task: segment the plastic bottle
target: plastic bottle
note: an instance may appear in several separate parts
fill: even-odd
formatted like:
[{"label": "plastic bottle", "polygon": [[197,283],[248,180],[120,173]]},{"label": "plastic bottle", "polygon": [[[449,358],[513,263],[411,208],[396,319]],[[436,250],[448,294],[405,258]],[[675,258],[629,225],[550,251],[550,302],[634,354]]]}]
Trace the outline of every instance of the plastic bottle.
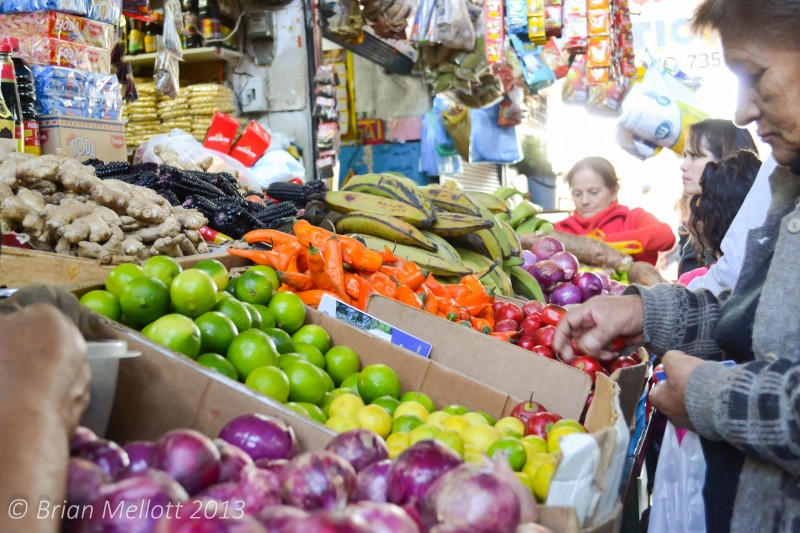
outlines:
[{"label": "plastic bottle", "polygon": [[8,39],[1,39],[0,44],[0,144],[16,151],[23,151],[24,147],[23,142],[17,134],[18,129],[22,131],[20,103],[16,85],[16,79],[13,62],[11,56],[12,46]]},{"label": "plastic bottle", "polygon": [[[208,41],[218,41],[222,38],[221,27],[221,16],[217,0],[198,0],[198,8],[199,12],[201,33],[203,40]],[[218,47],[219,43],[210,43]]]},{"label": "plastic bottle", "polygon": [[14,65],[17,90],[19,96],[22,119],[22,131],[20,135],[24,146],[24,151],[36,156],[41,155],[41,148],[38,117],[36,110],[36,96],[34,75],[31,69],[19,55],[19,40],[15,38],[9,38],[12,49],[12,61]]},{"label": "plastic bottle", "polygon": [[129,29],[128,38],[128,55],[136,55],[144,52],[144,33],[142,30],[142,21],[129,19],[128,24]]},{"label": "plastic bottle", "polygon": [[198,48],[202,47],[202,37],[200,36],[198,6],[198,0],[183,0],[182,5],[183,17],[184,21],[182,37],[183,43],[183,47],[186,49]]},{"label": "plastic bottle", "polygon": [[144,49],[145,53],[154,53],[157,51],[156,42],[156,37],[159,33],[156,27],[157,27],[159,14],[154,12],[153,17],[154,17],[153,21],[147,23],[145,27],[144,42]]}]

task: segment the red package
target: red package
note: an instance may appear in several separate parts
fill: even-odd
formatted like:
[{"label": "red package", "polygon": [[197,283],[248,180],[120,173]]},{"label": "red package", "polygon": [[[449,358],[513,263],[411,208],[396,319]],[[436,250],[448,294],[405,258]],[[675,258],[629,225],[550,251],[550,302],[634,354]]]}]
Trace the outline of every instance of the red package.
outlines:
[{"label": "red package", "polygon": [[608,10],[599,10],[590,10],[587,17],[588,27],[588,33],[590,37],[601,36],[606,36],[610,35],[611,23],[611,18]]},{"label": "red package", "polygon": [[261,126],[256,121],[251,121],[248,126],[236,142],[231,150],[230,155],[239,161],[248,168],[252,167],[268,148],[271,142],[271,135]]},{"label": "red package", "polygon": [[589,44],[587,54],[587,63],[589,68],[606,67],[610,66],[611,56],[611,39],[608,37],[591,37],[589,40]]},{"label": "red package", "polygon": [[239,127],[238,121],[234,118],[226,114],[219,112],[215,112],[203,143],[205,147],[225,154],[229,154]]}]

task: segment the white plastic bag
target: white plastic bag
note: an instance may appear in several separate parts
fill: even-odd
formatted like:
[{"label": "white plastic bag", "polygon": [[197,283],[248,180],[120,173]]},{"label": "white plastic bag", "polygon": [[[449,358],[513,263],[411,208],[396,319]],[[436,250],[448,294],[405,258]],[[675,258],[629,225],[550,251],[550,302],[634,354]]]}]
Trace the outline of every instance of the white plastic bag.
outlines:
[{"label": "white plastic bag", "polygon": [[262,156],[250,170],[251,177],[262,189],[266,189],[270,184],[277,182],[284,182],[294,178],[304,178],[306,174],[305,168],[301,163],[285,150],[269,151]]},{"label": "white plastic bag", "polygon": [[684,433],[667,421],[655,476],[648,530],[653,533],[667,533],[680,531],[686,533],[705,533],[705,511],[702,491],[705,479],[706,465],[699,436],[687,430],[680,440],[677,432]]}]

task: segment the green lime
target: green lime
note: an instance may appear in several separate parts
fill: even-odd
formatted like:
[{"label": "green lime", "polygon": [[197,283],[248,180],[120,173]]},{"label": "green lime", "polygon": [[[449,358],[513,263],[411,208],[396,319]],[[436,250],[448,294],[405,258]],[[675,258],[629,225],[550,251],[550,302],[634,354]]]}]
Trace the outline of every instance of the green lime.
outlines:
[{"label": "green lime", "polygon": [[272,338],[279,353],[286,353],[295,351],[290,335],[284,330],[277,328],[267,328],[262,331]]},{"label": "green lime", "polygon": [[294,343],[294,352],[297,353],[302,354],[304,359],[324,370],[325,368],[325,359],[322,353],[314,345],[299,343]]},{"label": "green lime", "polygon": [[296,344],[309,344],[317,348],[321,353],[325,353],[330,349],[331,341],[329,333],[325,329],[318,325],[312,324],[305,324],[292,334],[292,341]]},{"label": "green lime", "polygon": [[217,311],[209,311],[194,320],[201,332],[201,351],[219,354],[226,354],[230,344],[239,333],[233,321],[227,316]]},{"label": "green lime", "polygon": [[415,391],[410,391],[403,394],[400,398],[400,402],[414,401],[424,406],[430,414],[436,410],[434,402],[430,396],[421,392]]},{"label": "green lime", "polygon": [[234,278],[230,279],[227,286],[223,292],[225,292],[235,297],[235,289],[238,278]]},{"label": "green lime", "polygon": [[217,302],[221,301],[223,299],[230,298],[234,298],[233,295],[226,291],[217,291]]},{"label": "green lime", "polygon": [[120,321],[122,313],[118,298],[110,292],[106,290],[92,290],[83,295],[80,299],[81,304],[95,312],[115,321]]},{"label": "green lime", "polygon": [[236,298],[243,302],[257,304],[266,305],[270,300],[272,296],[273,288],[272,284],[266,275],[258,271],[248,270],[237,279],[234,291]]},{"label": "green lime", "polygon": [[308,411],[301,405],[297,402],[285,402],[284,405],[297,413],[302,416],[309,417]]},{"label": "green lime", "polygon": [[244,305],[243,303],[233,298],[227,298],[217,302],[213,311],[217,311],[229,317],[234,323],[239,333],[243,332],[251,328],[252,323],[250,313]]},{"label": "green lime", "polygon": [[274,291],[278,289],[281,285],[278,276],[276,272],[272,267],[265,265],[257,265],[249,268],[249,271],[259,272],[265,274],[270,281],[272,285]]},{"label": "green lime", "polygon": [[493,443],[488,449],[487,453],[491,458],[495,458],[499,454],[504,455],[508,461],[512,469],[516,472],[521,471],[527,460],[527,453],[524,446],[519,440],[512,437],[504,437]]},{"label": "green lime", "polygon": [[114,296],[119,297],[124,287],[132,280],[138,278],[145,276],[144,270],[136,264],[126,263],[117,266],[113,268],[106,278],[105,282],[106,290],[113,294]]},{"label": "green lime", "polygon": [[164,346],[194,359],[200,354],[201,340],[201,332],[195,323],[188,317],[178,314],[168,314],[147,325],[142,331],[143,335]]},{"label": "green lime", "polygon": [[424,423],[422,419],[414,415],[409,414],[405,415],[402,415],[393,420],[392,424],[391,433],[406,433],[411,431]]},{"label": "green lime", "polygon": [[133,280],[124,287],[119,297],[119,306],[128,319],[142,326],[146,325],[163,316],[169,312],[170,300],[169,288],[163,282],[155,278],[141,277]]},{"label": "green lime", "polygon": [[306,313],[305,305],[302,301],[299,296],[291,292],[281,292],[274,295],[268,304],[269,309],[273,312],[278,327],[290,333],[292,333],[297,330],[305,323]]},{"label": "green lime", "polygon": [[463,415],[470,412],[468,408],[462,405],[453,404],[442,409],[442,411],[452,415]]},{"label": "green lime", "polygon": [[253,304],[243,302],[243,303],[249,314],[251,319],[251,329],[262,329],[261,324],[261,315],[259,311],[255,308]]},{"label": "green lime", "polygon": [[324,377],[325,384],[325,388],[326,392],[332,392],[335,388],[334,382],[327,372],[326,373],[323,369],[319,369],[321,370]]},{"label": "green lime", "polygon": [[169,291],[173,306],[176,312],[194,318],[214,309],[217,303],[216,294],[216,286],[212,278],[203,270],[189,269],[177,275],[170,286]]},{"label": "green lime", "polygon": [[343,380],[339,386],[339,388],[345,389],[349,389],[353,393],[360,396],[358,388],[358,384],[360,376],[360,371],[352,374]]},{"label": "green lime", "polygon": [[369,403],[379,397],[388,395],[399,399],[401,392],[401,387],[399,379],[394,371],[386,365],[382,364],[374,364],[366,366],[361,370],[358,382],[358,387],[359,393],[365,403]]},{"label": "green lime", "polygon": [[358,356],[355,351],[346,346],[340,345],[331,348],[325,352],[325,369],[332,378],[335,384],[340,385],[348,377],[356,373],[360,370],[360,362]]},{"label": "green lime", "polygon": [[305,402],[298,402],[298,404],[305,409],[309,417],[318,422],[323,424],[327,421],[327,417],[324,414],[321,408],[317,405]]},{"label": "green lime", "polygon": [[304,360],[291,361],[284,369],[289,380],[290,386],[289,401],[306,402],[315,404],[319,404],[323,399],[327,391],[325,382],[324,371]]},{"label": "green lime", "polygon": [[266,306],[258,304],[250,304],[258,313],[260,317],[260,322],[259,329],[274,328],[276,325],[276,321],[273,313]]},{"label": "green lime", "polygon": [[496,420],[493,416],[488,413],[484,411],[475,411],[475,413],[483,417],[487,421],[490,426],[494,426],[496,424]]},{"label": "green lime", "polygon": [[285,370],[286,367],[290,362],[300,360],[304,360],[301,354],[293,352],[287,352],[279,355],[276,364],[280,369]]},{"label": "green lime", "polygon": [[393,417],[397,408],[400,404],[399,400],[390,396],[382,396],[372,401],[370,405],[378,405],[386,410],[389,415]]},{"label": "green lime", "polygon": [[263,366],[275,365],[278,355],[273,342],[269,336],[259,330],[251,329],[240,333],[235,337],[228,348],[226,357],[233,365],[236,370],[240,380],[244,381],[252,371]]},{"label": "green lime", "polygon": [[231,363],[221,355],[214,353],[204,353],[199,356],[196,361],[201,364],[233,380],[237,380],[237,374],[235,369]]},{"label": "green lime", "polygon": [[289,396],[290,388],[289,380],[284,372],[275,366],[266,366],[254,369],[248,376],[245,382],[246,386],[269,397],[274,399],[279,402],[283,403],[287,401]]},{"label": "green lime", "polygon": [[160,279],[168,288],[176,276],[183,270],[180,264],[171,257],[158,255],[151,257],[142,263],[141,266],[145,276]]},{"label": "green lime", "polygon": [[229,275],[225,266],[219,261],[215,259],[204,259],[199,261],[190,268],[192,268],[204,271],[209,274],[214,281],[218,291],[224,291],[228,285],[229,279]]}]

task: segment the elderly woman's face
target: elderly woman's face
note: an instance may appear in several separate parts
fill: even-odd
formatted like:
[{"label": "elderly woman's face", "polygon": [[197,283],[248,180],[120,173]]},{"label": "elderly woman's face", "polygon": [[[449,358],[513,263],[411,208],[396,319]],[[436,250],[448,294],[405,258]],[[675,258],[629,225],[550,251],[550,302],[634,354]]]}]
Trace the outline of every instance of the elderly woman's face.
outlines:
[{"label": "elderly woman's face", "polygon": [[760,41],[743,38],[728,38],[723,40],[726,63],[739,77],[739,95],[735,121],[742,126],[755,121],[758,127],[757,131],[762,140],[772,147],[774,159],[781,165],[789,165],[800,153],[800,55],[797,50],[786,50],[772,47]]},{"label": "elderly woman's face", "polygon": [[572,177],[570,185],[572,197],[574,201],[576,210],[580,216],[588,218],[609,207],[612,202],[616,200],[616,192],[607,187],[601,175],[590,168],[582,168],[576,171]]}]

